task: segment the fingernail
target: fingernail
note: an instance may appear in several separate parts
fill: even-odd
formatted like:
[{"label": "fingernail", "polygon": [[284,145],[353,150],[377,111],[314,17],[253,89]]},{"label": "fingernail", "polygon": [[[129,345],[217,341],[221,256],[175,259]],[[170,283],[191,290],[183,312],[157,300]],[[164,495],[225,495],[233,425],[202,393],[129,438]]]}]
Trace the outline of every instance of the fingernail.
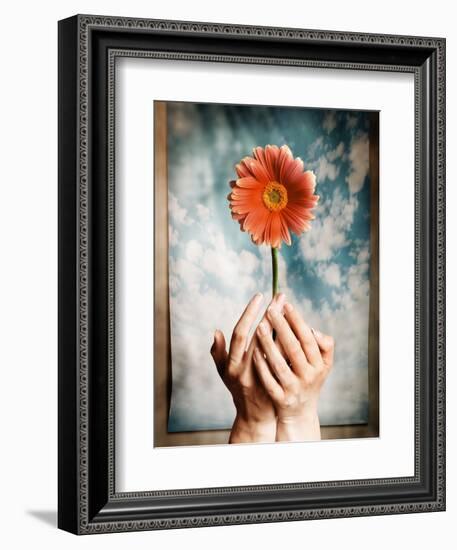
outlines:
[{"label": "fingernail", "polygon": [[321,337],[321,333],[317,330],[312,327],[311,326],[311,330],[314,335],[316,338],[320,338]]},{"label": "fingernail", "polygon": [[284,309],[288,312],[289,312],[293,311],[293,307],[290,303],[286,303],[284,306]]},{"label": "fingernail", "polygon": [[280,293],[275,296],[276,300],[276,301],[280,301],[285,299],[285,295],[284,293]]},{"label": "fingernail", "polygon": [[253,301],[257,302],[258,301],[263,298],[263,294],[261,293],[256,293],[253,298]]},{"label": "fingernail", "polygon": [[260,335],[265,335],[267,332],[267,328],[264,322],[261,322],[258,327],[258,331]]}]

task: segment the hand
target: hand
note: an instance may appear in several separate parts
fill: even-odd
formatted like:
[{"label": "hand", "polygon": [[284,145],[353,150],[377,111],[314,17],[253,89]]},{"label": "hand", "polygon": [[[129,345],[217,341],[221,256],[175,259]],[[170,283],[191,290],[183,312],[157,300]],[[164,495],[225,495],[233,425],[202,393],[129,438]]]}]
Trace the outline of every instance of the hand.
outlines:
[{"label": "hand", "polygon": [[[221,331],[217,330],[214,336],[214,342],[211,349],[211,354],[216,365],[218,372],[227,388],[231,392],[237,413],[230,435],[230,443],[275,441],[276,431],[276,413],[272,402],[265,389],[258,379],[252,360],[254,349],[260,344],[255,333],[248,347],[248,336],[258,314],[263,296],[257,293],[251,300],[234,328],[228,354],[226,350],[225,337]],[[278,311],[282,310],[285,299],[284,294],[278,294],[271,303]],[[272,328],[264,315],[263,321],[266,332],[271,334]]]},{"label": "hand", "polygon": [[273,339],[267,326],[262,322],[256,330],[262,352],[256,347],[253,359],[260,381],[274,403],[277,414],[277,441],[298,441],[320,439],[320,427],[317,410],[318,401],[321,388],[333,365],[334,345],[333,338],[313,330],[308,326],[291,304],[284,304],[284,315],[273,305],[268,308],[267,316],[276,333],[285,355],[289,361],[290,366]]}]

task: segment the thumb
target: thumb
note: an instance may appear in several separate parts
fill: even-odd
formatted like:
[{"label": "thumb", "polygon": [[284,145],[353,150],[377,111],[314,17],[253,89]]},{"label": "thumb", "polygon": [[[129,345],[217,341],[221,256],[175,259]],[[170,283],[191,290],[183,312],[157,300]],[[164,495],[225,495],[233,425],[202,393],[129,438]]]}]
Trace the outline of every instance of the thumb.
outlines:
[{"label": "thumb", "polygon": [[321,352],[322,358],[325,364],[329,367],[331,367],[333,363],[334,353],[334,349],[335,345],[333,337],[325,334],[313,328],[312,327],[312,331],[315,337],[317,343]]},{"label": "thumb", "polygon": [[220,330],[216,330],[214,334],[214,340],[210,352],[217,368],[219,374],[222,378],[223,371],[226,364],[227,359],[226,344],[224,334]]}]

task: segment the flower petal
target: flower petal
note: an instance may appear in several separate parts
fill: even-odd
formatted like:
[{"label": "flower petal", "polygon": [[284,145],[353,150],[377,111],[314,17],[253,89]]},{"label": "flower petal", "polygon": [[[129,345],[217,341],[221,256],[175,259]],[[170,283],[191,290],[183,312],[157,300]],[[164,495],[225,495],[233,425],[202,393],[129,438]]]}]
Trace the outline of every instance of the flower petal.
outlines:
[{"label": "flower petal", "polygon": [[263,237],[268,220],[271,215],[269,211],[264,207],[260,207],[254,209],[249,212],[246,218],[244,225],[247,231],[248,231],[252,234],[254,238],[258,239],[262,239]]},{"label": "flower petal", "polygon": [[284,145],[280,147],[280,152],[278,160],[278,165],[277,169],[278,169],[279,182],[285,184],[286,180],[285,176],[289,170],[291,165],[293,162],[293,156],[288,146]]},{"label": "flower petal", "polygon": [[246,163],[252,175],[260,182],[266,185],[270,180],[269,174],[266,169],[257,159],[251,159]]},{"label": "flower petal", "polygon": [[304,173],[304,164],[302,160],[298,157],[293,160],[284,168],[284,172],[282,181],[288,184],[292,184],[296,182],[302,178]]},{"label": "flower petal", "polygon": [[265,158],[268,171],[271,176],[273,181],[278,181],[279,177],[278,162],[280,151],[279,147],[275,145],[267,145],[265,149]]},{"label": "flower petal", "polygon": [[272,212],[269,220],[269,224],[266,230],[265,241],[266,243],[275,248],[280,248],[281,244],[281,221],[280,214],[276,212]]},{"label": "flower petal", "polygon": [[245,163],[251,159],[252,161],[251,157],[244,157],[240,162],[240,163],[236,165],[235,169],[239,178],[245,177],[249,177],[252,175],[247,164]]},{"label": "flower petal", "polygon": [[264,167],[268,174],[269,181],[274,181],[276,178],[275,171],[271,168],[273,168],[267,158],[266,150],[260,147],[256,147],[253,151],[254,156],[261,164]]},{"label": "flower petal", "polygon": [[283,212],[285,211],[281,211],[280,213],[279,211],[279,217],[281,224],[281,237],[287,245],[291,246],[291,239],[287,224],[285,219],[283,216]]},{"label": "flower petal", "polygon": [[261,189],[265,186],[255,178],[251,176],[247,176],[249,177],[244,177],[240,178],[236,181],[236,185],[240,187],[254,189]]}]

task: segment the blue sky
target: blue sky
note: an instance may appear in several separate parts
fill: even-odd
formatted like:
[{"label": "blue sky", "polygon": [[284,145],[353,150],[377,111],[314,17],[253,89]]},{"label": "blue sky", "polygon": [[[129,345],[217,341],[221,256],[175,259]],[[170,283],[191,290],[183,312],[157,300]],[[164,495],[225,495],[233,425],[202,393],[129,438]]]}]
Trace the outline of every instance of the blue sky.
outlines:
[{"label": "blue sky", "polygon": [[363,112],[294,108],[182,103],[168,103],[169,244],[171,336],[173,388],[168,431],[181,431],[230,427],[234,416],[234,408],[229,394],[215,370],[209,351],[215,328],[223,330],[228,341],[234,325],[250,297],[259,290],[269,298],[271,291],[270,248],[256,246],[231,218],[228,207],[229,181],[235,178],[234,166],[256,146],[288,144],[295,156],[302,157],[306,169],[314,170],[317,178],[316,193],[321,196],[311,230],[298,238],[293,236],[292,246],[283,245],[280,252],[280,288],[302,313],[311,326],[333,335],[336,341],[335,365],[321,395],[319,412],[322,424],[366,423],[368,412],[368,325],[370,245],[369,115]]}]

